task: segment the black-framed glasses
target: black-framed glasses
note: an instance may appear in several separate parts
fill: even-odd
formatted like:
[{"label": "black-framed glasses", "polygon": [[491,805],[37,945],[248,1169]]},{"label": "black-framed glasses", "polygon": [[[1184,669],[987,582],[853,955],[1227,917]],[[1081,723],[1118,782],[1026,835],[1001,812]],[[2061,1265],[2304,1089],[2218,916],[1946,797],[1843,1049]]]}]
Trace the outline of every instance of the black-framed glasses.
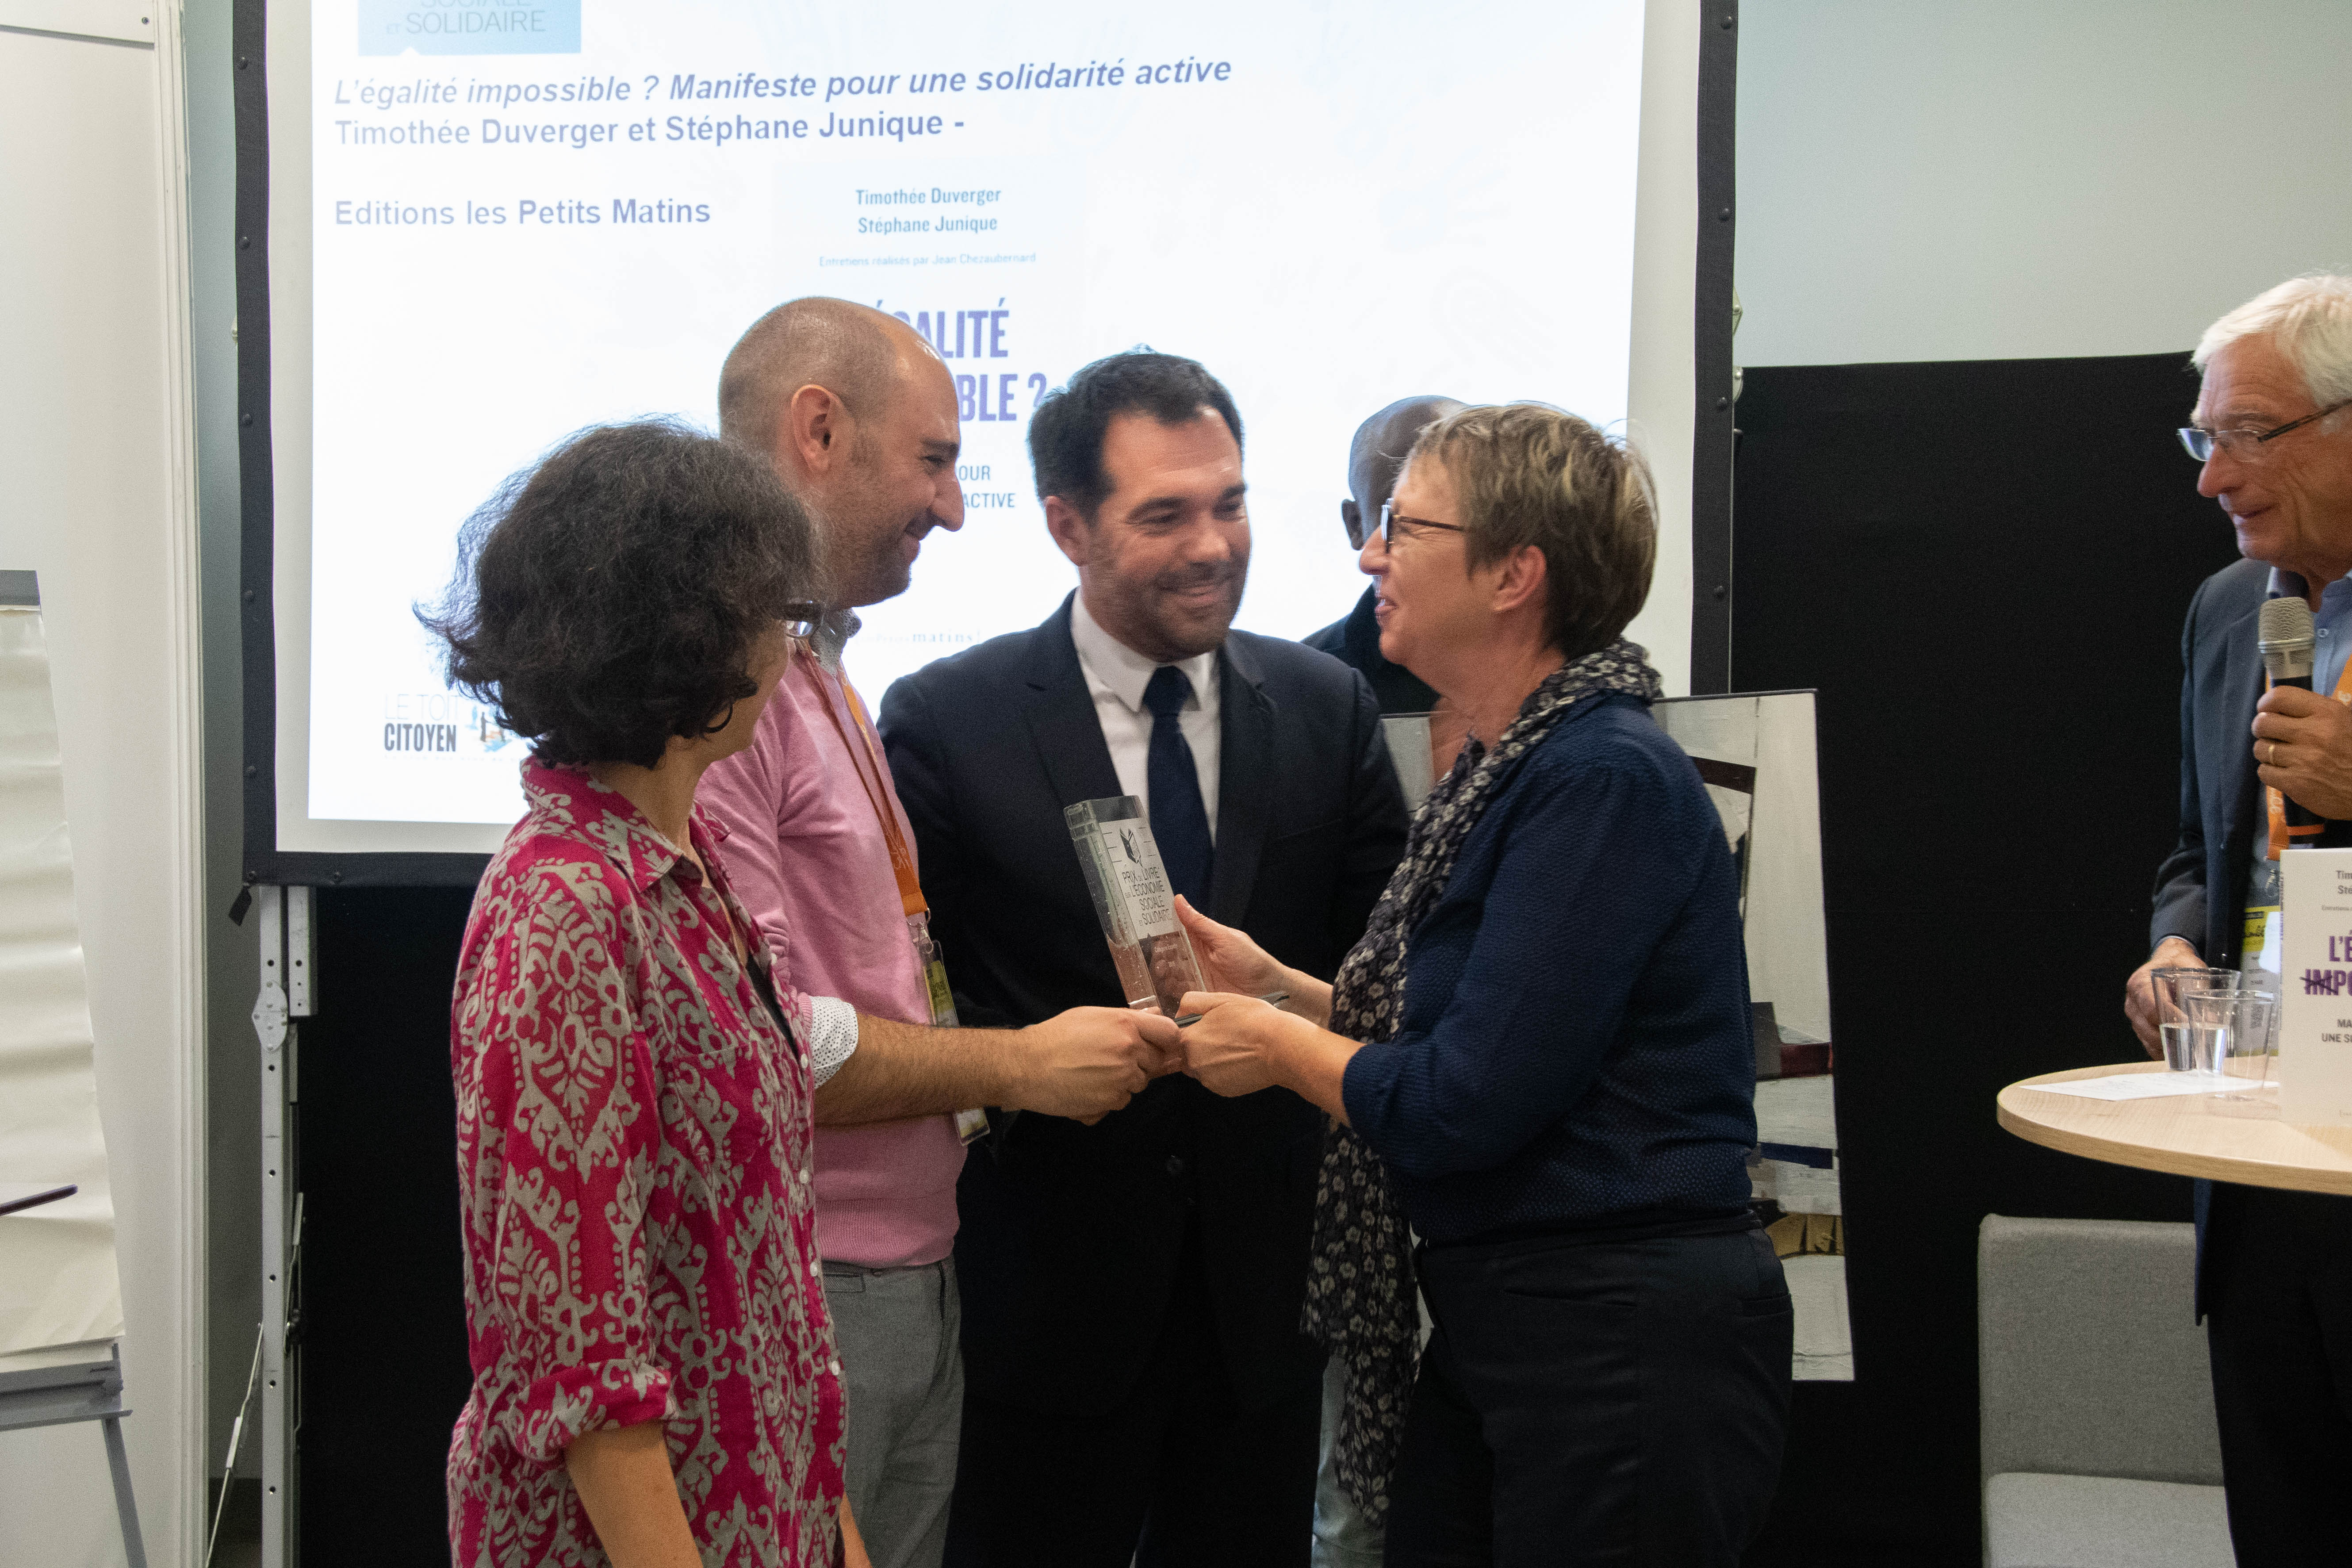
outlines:
[{"label": "black-framed glasses", "polygon": [[788,637],[804,640],[812,637],[824,616],[824,605],[812,601],[794,601],[785,605],[778,617],[782,629]]},{"label": "black-framed glasses", "polygon": [[2200,464],[2209,461],[2216,447],[2242,461],[2251,456],[2253,447],[2352,405],[2352,399],[2346,399],[2314,413],[2263,431],[2248,429],[2210,430],[2200,426],[2181,427],[2177,434],[2189,455]]},{"label": "black-framed glasses", "polygon": [[[1377,528],[1386,548],[1392,548],[1397,537],[1399,524],[1402,526],[1408,538],[1416,529],[1462,532],[1467,531],[1465,526],[1412,517],[1396,511],[1394,500],[1383,502]],[[1348,536],[1352,546],[1360,551],[1370,540],[1371,531],[1365,529],[1360,511],[1355,513],[1348,528]]]}]

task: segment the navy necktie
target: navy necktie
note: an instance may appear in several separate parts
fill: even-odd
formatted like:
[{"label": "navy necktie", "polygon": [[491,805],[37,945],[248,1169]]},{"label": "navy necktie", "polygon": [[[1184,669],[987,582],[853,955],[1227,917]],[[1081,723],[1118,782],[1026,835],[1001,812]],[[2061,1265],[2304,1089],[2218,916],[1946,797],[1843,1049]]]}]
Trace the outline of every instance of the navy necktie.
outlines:
[{"label": "navy necktie", "polygon": [[1142,699],[1154,719],[1148,757],[1147,776],[1151,829],[1172,889],[1205,914],[1213,851],[1195,762],[1180,725],[1179,714],[1192,693],[1191,683],[1180,668],[1167,665],[1154,670]]}]

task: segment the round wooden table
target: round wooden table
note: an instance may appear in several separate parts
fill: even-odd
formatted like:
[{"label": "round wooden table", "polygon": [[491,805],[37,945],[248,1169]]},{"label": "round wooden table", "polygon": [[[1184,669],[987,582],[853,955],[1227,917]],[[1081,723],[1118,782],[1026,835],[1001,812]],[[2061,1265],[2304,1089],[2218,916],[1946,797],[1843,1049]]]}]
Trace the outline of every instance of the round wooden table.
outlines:
[{"label": "round wooden table", "polygon": [[2253,1102],[2206,1093],[2115,1101],[2040,1091],[2036,1085],[2166,1070],[2160,1062],[2142,1062],[2056,1072],[2020,1081],[2000,1091],[1996,1110],[2000,1125],[2019,1137],[2062,1152],[2133,1167],[2250,1185],[2352,1195],[2352,1130],[2296,1125],[2280,1120],[2277,1089],[2258,1090]]}]

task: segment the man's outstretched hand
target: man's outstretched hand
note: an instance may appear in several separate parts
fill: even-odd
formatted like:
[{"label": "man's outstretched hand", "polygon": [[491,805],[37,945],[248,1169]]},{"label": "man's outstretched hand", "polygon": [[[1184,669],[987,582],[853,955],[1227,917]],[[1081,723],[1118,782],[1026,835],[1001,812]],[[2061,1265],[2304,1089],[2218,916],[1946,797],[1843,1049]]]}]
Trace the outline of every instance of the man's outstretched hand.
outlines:
[{"label": "man's outstretched hand", "polygon": [[1121,1008],[1078,1007],[1016,1032],[1017,1053],[1003,1104],[1012,1108],[1091,1122],[1124,1107],[1150,1079],[1182,1065],[1180,1034],[1172,1021],[1157,1015]]}]

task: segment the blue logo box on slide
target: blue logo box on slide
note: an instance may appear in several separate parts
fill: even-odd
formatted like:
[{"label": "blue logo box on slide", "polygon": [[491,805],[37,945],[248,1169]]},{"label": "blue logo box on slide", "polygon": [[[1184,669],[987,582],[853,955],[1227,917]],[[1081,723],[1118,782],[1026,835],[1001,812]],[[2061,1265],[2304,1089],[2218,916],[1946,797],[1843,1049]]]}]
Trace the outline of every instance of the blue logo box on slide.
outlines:
[{"label": "blue logo box on slide", "polygon": [[581,50],[581,0],[535,0],[520,5],[509,0],[359,0],[358,50],[362,56],[395,56],[410,52],[430,56],[578,54]]}]

